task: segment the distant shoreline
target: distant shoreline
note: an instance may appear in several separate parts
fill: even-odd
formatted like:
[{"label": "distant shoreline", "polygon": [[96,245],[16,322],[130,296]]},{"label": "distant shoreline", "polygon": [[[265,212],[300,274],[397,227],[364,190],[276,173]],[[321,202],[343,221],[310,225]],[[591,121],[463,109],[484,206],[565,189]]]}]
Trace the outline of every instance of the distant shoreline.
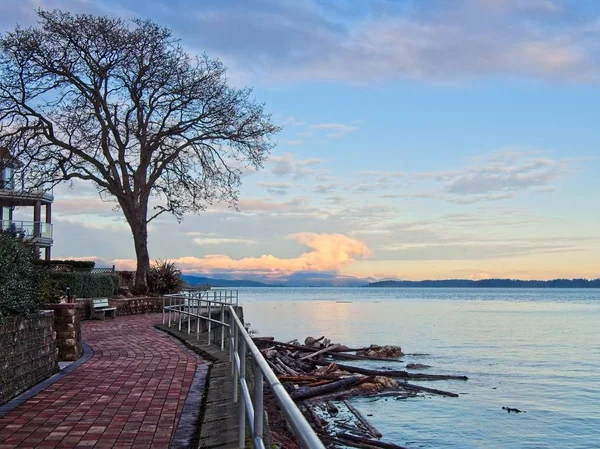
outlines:
[{"label": "distant shoreline", "polygon": [[447,280],[400,281],[394,280],[378,281],[367,284],[367,287],[391,287],[414,288],[542,288],[600,288],[600,278],[591,280],[585,279],[557,279],[544,281],[542,280],[522,280],[500,279],[470,280],[455,279]]},{"label": "distant shoreline", "polygon": [[472,280],[462,279],[430,280],[413,281],[403,280],[386,280],[370,282],[366,279],[352,278],[352,284],[337,284],[335,279],[312,283],[306,280],[304,284],[291,281],[279,284],[269,284],[253,280],[243,279],[223,279],[183,274],[182,279],[191,286],[205,285],[217,288],[240,288],[244,287],[269,288],[352,288],[387,287],[410,288],[600,288],[600,278],[592,280],[584,279],[525,280],[499,279]]}]

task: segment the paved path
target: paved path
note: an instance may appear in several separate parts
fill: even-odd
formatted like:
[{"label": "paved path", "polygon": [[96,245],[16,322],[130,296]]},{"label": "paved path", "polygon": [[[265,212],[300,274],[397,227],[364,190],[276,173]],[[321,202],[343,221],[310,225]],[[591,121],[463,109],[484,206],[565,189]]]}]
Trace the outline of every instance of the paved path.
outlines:
[{"label": "paved path", "polygon": [[105,321],[85,321],[82,326],[83,337],[95,352],[91,359],[0,419],[0,448],[82,448],[87,447],[128,449],[167,448],[174,433],[197,366],[206,362],[175,340],[152,327],[161,320],[161,315],[152,314],[118,318]]},{"label": "paved path", "polygon": [[[213,362],[207,382],[208,386],[204,402],[205,409],[201,418],[198,449],[234,449],[239,447],[239,405],[232,402],[233,394],[232,369],[228,351],[222,351],[217,347],[204,344],[205,338],[197,340],[194,334],[189,335],[185,332],[179,332],[175,327],[170,329],[162,325],[161,328],[180,339],[187,345],[199,351]],[[253,377],[249,371],[248,376]],[[265,447],[271,447],[269,443]]]}]

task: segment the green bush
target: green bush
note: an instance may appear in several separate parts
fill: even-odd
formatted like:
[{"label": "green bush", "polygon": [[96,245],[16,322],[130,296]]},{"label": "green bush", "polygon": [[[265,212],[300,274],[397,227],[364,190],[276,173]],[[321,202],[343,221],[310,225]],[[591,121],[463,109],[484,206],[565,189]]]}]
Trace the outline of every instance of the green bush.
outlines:
[{"label": "green bush", "polygon": [[158,294],[165,294],[176,293],[183,287],[184,283],[181,278],[182,273],[175,265],[173,262],[163,261],[157,261],[153,266],[152,264],[148,278],[148,287],[151,293]]},{"label": "green bush", "polygon": [[112,297],[118,292],[118,280],[116,275],[110,274],[96,274],[81,272],[49,272],[49,281],[54,289],[59,290],[64,294],[67,287],[70,287],[72,295],[79,298]]},{"label": "green bush", "polygon": [[0,321],[5,317],[11,315],[21,315],[25,316],[37,310],[42,302],[42,287],[45,276],[45,271],[37,263],[39,256],[34,248],[17,235],[0,231]]}]

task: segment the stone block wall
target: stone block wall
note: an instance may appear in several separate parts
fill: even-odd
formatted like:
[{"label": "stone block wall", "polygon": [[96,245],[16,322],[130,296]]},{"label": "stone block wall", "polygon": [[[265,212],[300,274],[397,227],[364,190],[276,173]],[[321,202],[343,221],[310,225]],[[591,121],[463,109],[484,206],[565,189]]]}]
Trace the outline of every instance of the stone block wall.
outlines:
[{"label": "stone block wall", "polygon": [[75,303],[81,306],[81,307],[77,309],[77,312],[79,317],[81,321],[88,320],[91,318],[91,308],[92,300],[90,299],[84,298],[86,299],[76,299]]},{"label": "stone block wall", "polygon": [[27,318],[17,317],[8,317],[0,326],[0,404],[4,403],[13,397],[25,391],[46,378],[58,372],[56,338],[54,327],[54,317],[52,311],[42,311]]},{"label": "stone block wall", "polygon": [[58,350],[58,361],[76,361],[83,353],[81,341],[81,312],[86,306],[82,304],[74,304],[68,303],[66,304],[56,304],[48,305],[54,312],[54,326],[56,333],[56,343]]},{"label": "stone block wall", "polygon": [[162,313],[163,299],[156,297],[142,297],[136,298],[122,298],[109,300],[111,307],[116,307],[116,315],[121,316],[141,314],[152,313]]},{"label": "stone block wall", "polygon": [[[130,298],[117,298],[109,299],[109,305],[116,308],[116,316],[124,316],[151,313],[162,313],[163,301],[161,297],[132,297]],[[86,320],[91,318],[92,299],[76,299],[77,304],[83,305],[83,309],[78,312],[82,320]]]}]

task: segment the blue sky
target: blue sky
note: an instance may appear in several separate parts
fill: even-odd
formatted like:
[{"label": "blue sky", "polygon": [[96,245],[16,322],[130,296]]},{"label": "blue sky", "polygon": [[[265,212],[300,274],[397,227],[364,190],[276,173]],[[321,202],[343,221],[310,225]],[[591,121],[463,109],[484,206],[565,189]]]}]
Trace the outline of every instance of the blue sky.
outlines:
[{"label": "blue sky", "polygon": [[[238,212],[218,204],[198,216],[187,216],[181,225],[168,217],[152,223],[149,239],[152,258],[173,259],[187,272],[278,279],[296,271],[319,271],[336,275],[405,279],[513,277],[517,278],[600,277],[600,209],[596,206],[600,183],[598,108],[600,101],[600,7],[596,1],[521,0],[375,1],[230,1],[172,2],[40,1],[0,4],[0,30],[35,23],[35,7],[149,18],[172,28],[191,54],[204,52],[225,62],[232,85],[254,87],[254,95],[284,128],[263,170],[245,175]],[[99,262],[130,267],[134,258],[133,245],[122,216],[97,198],[93,186],[77,185],[75,189],[57,188],[55,210],[55,257],[95,257]]]}]

